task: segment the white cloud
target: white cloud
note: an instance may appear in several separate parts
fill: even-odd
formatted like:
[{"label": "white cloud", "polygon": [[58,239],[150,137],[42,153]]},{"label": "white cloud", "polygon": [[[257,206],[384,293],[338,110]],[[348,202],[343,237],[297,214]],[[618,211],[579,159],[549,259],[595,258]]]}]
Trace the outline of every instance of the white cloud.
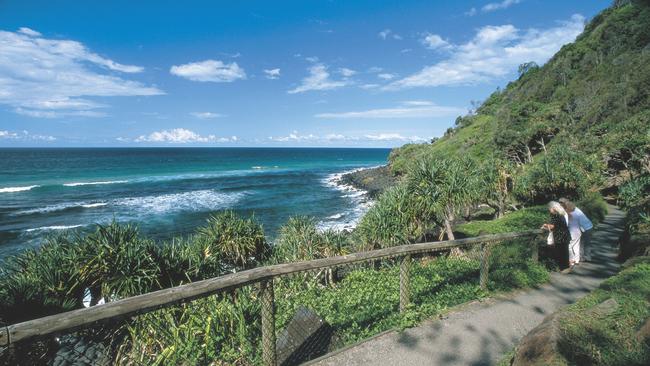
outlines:
[{"label": "white cloud", "polygon": [[232,82],[237,80],[246,78],[246,72],[235,62],[229,63],[225,63],[219,60],[204,60],[206,61],[195,62],[179,65],[173,65],[170,69],[171,74],[194,81],[207,82]]},{"label": "white cloud", "polygon": [[314,65],[309,68],[309,76],[304,78],[299,86],[287,92],[291,94],[300,93],[308,91],[325,90],[329,90],[339,88],[347,85],[350,83],[345,80],[332,80],[326,66],[320,63]]},{"label": "white cloud", "polygon": [[493,26],[487,26],[479,29],[471,41],[460,45],[454,45],[449,57],[435,64],[425,67],[418,72],[389,84],[385,89],[400,89],[416,87],[428,87],[458,85],[466,85],[489,81],[495,78],[506,76],[515,71],[519,65],[525,62],[533,61],[539,64],[543,64],[565,44],[572,42],[583,31],[585,18],[580,15],[573,15],[570,20],[561,23],[555,27],[543,30],[531,29],[524,31],[518,29],[511,25]]},{"label": "white cloud", "polygon": [[352,76],[356,74],[357,72],[354,70],[347,68],[339,68],[338,71],[338,73],[347,78]]},{"label": "white cloud", "polygon": [[0,130],[0,140],[5,139],[20,141],[40,141],[51,142],[57,139],[53,136],[48,135],[32,134],[25,130],[18,132],[13,132],[5,130]]},{"label": "white cloud", "polygon": [[[237,136],[227,137],[222,137],[220,138],[214,135],[210,135],[204,136],[190,130],[182,128],[176,128],[176,129],[157,131],[150,134],[140,136],[133,140],[136,142],[154,142],[178,144],[197,143],[218,142],[216,143],[233,142],[238,140]],[[127,138],[118,138],[118,141],[131,141]]]},{"label": "white cloud", "polygon": [[35,37],[39,37],[42,35],[41,33],[26,27],[23,27],[19,28],[18,32],[24,34],[28,36]]},{"label": "white cloud", "polygon": [[381,73],[376,76],[379,78],[385,80],[389,80],[394,79],[397,75],[390,73]]},{"label": "white cloud", "polygon": [[411,106],[431,106],[435,105],[434,103],[429,101],[423,100],[413,100],[409,101],[405,101],[401,103],[404,105]]},{"label": "white cloud", "polygon": [[426,141],[429,139],[416,136],[404,136],[398,133],[381,133],[375,135],[371,134],[363,136],[365,139],[373,141],[390,141],[411,142],[417,142]]},{"label": "white cloud", "polygon": [[444,49],[450,47],[450,44],[440,36],[436,34],[427,34],[422,40],[422,42],[427,48],[432,49]]},{"label": "white cloud", "polygon": [[359,86],[362,89],[368,90],[373,89],[375,89],[381,86],[378,84],[373,83],[369,83],[367,84],[363,84]]},{"label": "white cloud", "polygon": [[266,76],[267,79],[279,79],[280,75],[280,68],[277,68],[273,69],[265,69],[264,72]]},{"label": "white cloud", "polygon": [[301,135],[295,130],[286,136],[271,136],[267,138],[271,141],[278,142],[290,142],[311,141],[318,140],[319,137],[313,134]]},{"label": "white cloud", "polygon": [[378,73],[384,70],[383,69],[383,68],[375,66],[371,67],[370,67],[367,72],[370,73]]},{"label": "white cloud", "polygon": [[476,15],[477,13],[477,9],[474,7],[473,7],[466,12],[465,13],[466,16],[471,16],[469,17]]},{"label": "white cloud", "polygon": [[484,12],[490,12],[494,11],[508,8],[513,5],[515,5],[521,2],[521,0],[504,0],[499,2],[489,3],[482,7],[481,10]]},{"label": "white cloud", "polygon": [[200,119],[211,119],[223,117],[225,116],[222,114],[211,112],[191,112],[190,115]]},{"label": "white cloud", "polygon": [[378,33],[379,38],[383,39],[384,40],[391,38],[396,40],[400,40],[403,38],[398,34],[394,33],[391,29],[384,29]]},{"label": "white cloud", "polygon": [[400,106],[392,108],[383,108],[360,111],[329,113],[322,113],[314,115],[316,118],[335,119],[387,119],[398,118],[402,119],[411,118],[426,118],[447,117],[456,116],[462,114],[467,113],[467,110],[462,108],[445,106],[439,106],[427,101],[409,101],[401,103]]},{"label": "white cloud", "polygon": [[0,138],[5,138],[3,139],[12,138],[18,137],[16,133],[4,130],[0,130]]},{"label": "white cloud", "polygon": [[365,142],[373,144],[380,143],[394,143],[415,142],[428,141],[429,139],[416,136],[405,136],[399,133],[392,132],[388,133],[378,132],[378,133],[362,135],[346,135],[338,133],[332,133],[324,135],[306,134],[302,134],[295,130],[285,136],[271,136],[266,139],[274,143],[288,143],[303,144],[308,143],[312,145],[317,144],[327,144],[338,143],[347,144],[352,143],[356,144]]},{"label": "white cloud", "polygon": [[139,66],[121,64],[92,52],[83,44],[73,40],[44,38],[40,33],[28,28],[21,28],[16,32],[0,31],[0,103],[14,108],[16,112],[29,116],[51,118],[69,116],[102,117],[106,114],[95,110],[106,106],[87,98],[91,97],[124,96],[145,96],[164,94],[157,88],[144,85],[138,82],[125,79],[105,72],[137,73],[145,70]]}]

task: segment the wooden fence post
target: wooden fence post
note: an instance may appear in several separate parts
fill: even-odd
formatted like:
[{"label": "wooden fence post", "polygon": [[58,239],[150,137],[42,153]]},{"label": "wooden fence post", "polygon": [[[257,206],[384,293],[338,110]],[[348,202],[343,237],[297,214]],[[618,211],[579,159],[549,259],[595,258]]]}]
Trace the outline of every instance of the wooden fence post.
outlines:
[{"label": "wooden fence post", "polygon": [[481,246],[481,251],[480,274],[480,288],[487,291],[487,287],[489,268],[490,243],[482,243]]},{"label": "wooden fence post", "polygon": [[405,255],[402,259],[400,266],[400,293],[399,300],[400,298],[399,308],[400,312],[404,312],[410,302],[410,277],[411,255]]},{"label": "wooden fence post", "polygon": [[539,236],[534,236],[533,238],[532,249],[532,253],[531,258],[533,261],[534,262],[538,262],[539,260],[539,244],[538,240]]},{"label": "wooden fence post", "polygon": [[260,282],[261,311],[262,323],[262,354],[264,366],[276,366],[277,361],[276,348],[275,319],[275,308],[274,297],[273,278]]}]

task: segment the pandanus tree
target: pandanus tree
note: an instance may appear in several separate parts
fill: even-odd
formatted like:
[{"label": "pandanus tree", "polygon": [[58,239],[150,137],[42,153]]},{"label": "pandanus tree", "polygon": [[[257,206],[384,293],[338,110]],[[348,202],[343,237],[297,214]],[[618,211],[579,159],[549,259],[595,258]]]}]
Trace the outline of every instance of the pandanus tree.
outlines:
[{"label": "pandanus tree", "polygon": [[198,229],[194,239],[203,247],[203,251],[209,255],[217,256],[223,263],[236,269],[240,268],[249,268],[258,264],[268,256],[270,250],[265,238],[263,228],[254,218],[241,218],[232,211],[226,211],[219,214],[211,216],[207,221],[207,225]]},{"label": "pandanus tree", "polygon": [[481,186],[482,190],[481,199],[489,206],[495,210],[494,218],[500,218],[504,215],[514,186],[513,173],[514,168],[511,162],[501,159],[492,157],[484,160],[480,171],[482,183]]},{"label": "pandanus tree", "polygon": [[[313,218],[305,216],[296,216],[290,218],[285,225],[280,228],[280,233],[275,243],[274,250],[275,261],[279,263],[288,262],[293,262],[317,259],[346,254],[349,252],[349,238],[347,233],[343,232],[338,232],[330,229],[321,231],[317,228],[316,222]],[[328,268],[316,274],[316,277],[324,278],[325,283],[334,284],[334,269]]]},{"label": "pandanus tree", "polygon": [[359,237],[359,241],[362,245],[361,250],[370,250],[418,242],[434,224],[427,215],[419,213],[405,184],[401,184],[383,193],[373,206],[363,217],[355,230],[355,234]]},{"label": "pandanus tree", "polygon": [[407,176],[407,187],[420,212],[436,218],[443,226],[449,240],[455,239],[452,225],[456,217],[461,214],[465,208],[478,202],[482,193],[481,183],[478,164],[473,160],[468,158],[448,159],[437,159],[425,158],[411,168]]},{"label": "pandanus tree", "polygon": [[155,260],[155,244],[150,240],[140,237],[138,228],[130,225],[121,225],[115,221],[108,225],[97,225],[96,231],[84,237],[78,237],[80,250],[82,254],[77,273],[79,282],[90,289],[91,297],[91,305],[95,305],[102,296],[107,301],[114,299],[141,294],[157,287],[160,269]]}]

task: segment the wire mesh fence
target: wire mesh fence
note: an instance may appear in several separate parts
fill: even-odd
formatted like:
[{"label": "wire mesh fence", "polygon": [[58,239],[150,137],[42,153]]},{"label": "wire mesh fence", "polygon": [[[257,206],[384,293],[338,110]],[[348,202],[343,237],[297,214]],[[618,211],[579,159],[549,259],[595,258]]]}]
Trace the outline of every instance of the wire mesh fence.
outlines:
[{"label": "wire mesh fence", "polygon": [[[0,340],[0,365],[298,365],[386,330],[413,326],[422,320],[442,313],[455,305],[482,298],[490,292],[524,285],[536,268],[538,239],[533,232],[500,239],[493,235],[483,240],[457,241],[439,245],[405,246],[403,250],[382,250],[342,257],[326,262],[322,260],[299,263],[294,269],[284,269],[293,264],[270,266],[232,275],[240,281],[208,294],[191,297],[140,313],[121,314],[117,311],[100,322],[89,322],[54,333],[39,328],[40,335],[12,341],[9,327]],[[57,322],[58,326],[67,320],[62,316]],[[87,310],[102,310],[102,305]]]}]

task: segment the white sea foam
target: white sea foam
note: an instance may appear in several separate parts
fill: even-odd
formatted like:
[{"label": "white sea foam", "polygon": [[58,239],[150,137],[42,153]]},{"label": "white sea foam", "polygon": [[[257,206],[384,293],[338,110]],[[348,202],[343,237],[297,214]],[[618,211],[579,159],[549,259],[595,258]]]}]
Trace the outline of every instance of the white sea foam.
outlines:
[{"label": "white sea foam", "polygon": [[72,202],[68,203],[64,203],[42,207],[18,211],[12,215],[26,215],[47,213],[52,212],[61,211],[74,208],[93,208],[105,206],[109,203],[103,202]]},{"label": "white sea foam", "polygon": [[342,177],[347,174],[367,169],[371,169],[373,167],[364,167],[328,175],[323,181],[323,184],[340,192],[342,197],[348,199],[353,203],[354,207],[346,212],[334,214],[330,216],[318,223],[318,229],[323,230],[332,229],[338,231],[351,230],[356,227],[363,216],[372,206],[374,202],[368,195],[366,191],[342,182]]},{"label": "white sea foam", "polygon": [[128,183],[128,181],[126,180],[117,180],[115,181],[104,181],[84,182],[79,182],[67,183],[63,184],[64,186],[69,187],[83,186],[90,185],[98,185],[117,184]]},{"label": "white sea foam", "polygon": [[38,185],[30,185],[32,186],[12,187],[0,188],[0,193],[12,193],[17,192],[28,191],[34,188],[41,187]]},{"label": "white sea foam", "polygon": [[40,231],[51,230],[66,230],[81,227],[85,225],[71,225],[67,226],[63,225],[55,225],[53,226],[47,226],[36,228],[28,229],[24,231],[29,232]]},{"label": "white sea foam", "polygon": [[86,208],[91,208],[102,207],[108,205],[108,203],[104,202],[100,202],[96,203],[82,204],[81,207]]},{"label": "white sea foam", "polygon": [[114,200],[111,204],[118,206],[126,206],[134,208],[138,208],[146,213],[160,213],[174,211],[209,211],[229,207],[239,200],[245,194],[241,192],[237,193],[225,193],[212,190],[199,190],[194,191],[179,193],[137,197],[131,197]]}]

